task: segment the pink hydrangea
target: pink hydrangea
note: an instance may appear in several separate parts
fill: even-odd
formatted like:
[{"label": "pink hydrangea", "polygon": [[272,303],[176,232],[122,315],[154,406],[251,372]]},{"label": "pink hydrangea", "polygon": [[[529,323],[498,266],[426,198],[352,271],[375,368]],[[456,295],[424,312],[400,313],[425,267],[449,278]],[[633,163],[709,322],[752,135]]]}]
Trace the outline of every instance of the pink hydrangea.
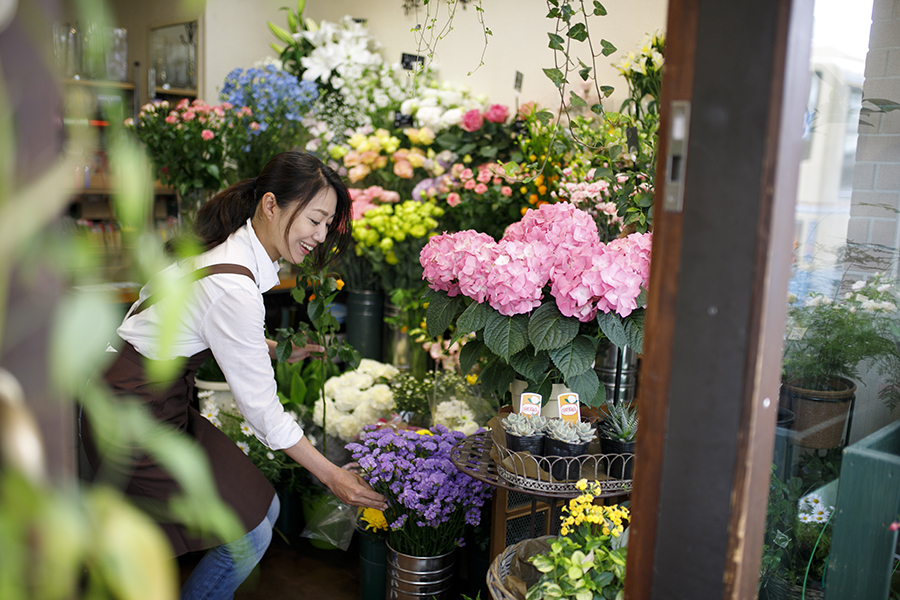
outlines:
[{"label": "pink hydrangea", "polygon": [[482,127],[484,119],[481,113],[478,109],[472,109],[465,113],[462,118],[460,125],[460,127],[466,131],[471,132],[476,131]]},{"label": "pink hydrangea", "polygon": [[528,313],[541,305],[542,289],[548,283],[552,253],[551,249],[542,245],[503,239],[498,244],[498,253],[487,279],[488,299],[490,306],[505,316]]},{"label": "pink hydrangea", "polygon": [[450,297],[459,295],[459,286],[457,282],[454,262],[455,248],[454,234],[445,233],[431,238],[420,253],[420,263],[423,268],[423,279],[427,281],[430,288],[436,291],[446,291]]},{"label": "pink hydrangea", "polygon": [[489,235],[469,230],[432,237],[420,254],[420,263],[423,268],[423,277],[432,289],[447,292],[449,296],[455,296],[460,292],[480,303],[487,297],[487,277],[497,253],[497,244]]},{"label": "pink hydrangea", "polygon": [[596,315],[598,298],[606,289],[594,265],[604,253],[604,246],[599,243],[595,245],[585,245],[573,249],[567,254],[563,266],[556,270],[551,283],[551,292],[561,313],[567,317],[574,317],[583,322],[591,321]]},{"label": "pink hydrangea", "polygon": [[509,110],[507,106],[499,104],[495,104],[490,106],[484,115],[484,118],[493,123],[505,123],[509,116]]}]

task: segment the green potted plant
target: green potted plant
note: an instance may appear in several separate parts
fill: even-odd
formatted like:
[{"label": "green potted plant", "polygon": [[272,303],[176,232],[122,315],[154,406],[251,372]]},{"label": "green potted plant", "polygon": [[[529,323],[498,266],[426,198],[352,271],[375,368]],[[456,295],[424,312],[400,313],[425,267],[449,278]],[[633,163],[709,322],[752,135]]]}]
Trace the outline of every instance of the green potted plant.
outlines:
[{"label": "green potted plant", "polygon": [[811,490],[813,480],[820,483],[817,479],[795,477],[783,482],[773,470],[767,514],[767,524],[760,580],[769,597],[778,599],[803,598],[817,600],[824,598],[824,584],[832,532],[832,517],[835,508],[826,500],[825,495]]},{"label": "green potted plant", "polygon": [[797,433],[796,444],[813,448],[831,448],[840,444],[846,419],[856,390],[854,380],[860,379],[860,365],[864,363],[885,377],[885,384],[878,396],[893,410],[900,401],[900,351],[895,333],[897,318],[897,300],[895,288],[880,275],[869,280],[855,282],[850,289],[835,299],[819,293],[811,293],[802,302],[793,297],[789,304],[784,359],[783,385],[797,417],[793,427]]},{"label": "green potted plant", "polygon": [[545,437],[543,431],[549,420],[539,415],[529,416],[516,413],[509,413],[501,422],[505,434],[507,447],[510,451],[517,452],[526,451],[535,456],[543,455]]},{"label": "green potted plant", "polygon": [[571,457],[577,457],[586,453],[589,445],[596,435],[596,430],[593,424],[586,422],[571,422],[561,418],[553,418],[548,420],[545,430],[544,455],[551,458],[551,475],[558,480],[576,479],[580,474],[580,464],[576,461],[567,460]]},{"label": "green potted plant", "polygon": [[[626,455],[634,453],[638,422],[637,408],[630,402],[621,401],[617,403],[606,400],[607,414],[598,427],[598,433],[602,450],[605,455]],[[612,477],[620,479],[631,479],[633,472],[633,464],[630,456],[620,458],[610,458],[608,466],[608,474]]]}]

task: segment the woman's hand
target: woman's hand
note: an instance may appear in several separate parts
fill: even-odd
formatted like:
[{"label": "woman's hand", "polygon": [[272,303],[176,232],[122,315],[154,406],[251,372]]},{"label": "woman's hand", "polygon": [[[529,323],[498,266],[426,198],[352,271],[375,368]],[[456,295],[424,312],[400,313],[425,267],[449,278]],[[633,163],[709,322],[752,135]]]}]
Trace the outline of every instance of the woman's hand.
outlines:
[{"label": "woman's hand", "polygon": [[[325,348],[322,346],[314,344],[308,344],[303,347],[298,346],[292,342],[292,351],[290,356],[286,362],[291,363],[295,363],[305,359],[314,354],[321,354],[325,352]],[[276,359],[276,353],[277,343],[273,340],[267,339],[267,343],[269,347],[269,354],[272,359]]]},{"label": "woman's hand", "polygon": [[305,436],[297,444],[284,450],[286,454],[308,470],[323,483],[343,502],[350,505],[359,506],[384,510],[387,506],[384,496],[376,492],[357,474],[334,465],[312,446]]}]

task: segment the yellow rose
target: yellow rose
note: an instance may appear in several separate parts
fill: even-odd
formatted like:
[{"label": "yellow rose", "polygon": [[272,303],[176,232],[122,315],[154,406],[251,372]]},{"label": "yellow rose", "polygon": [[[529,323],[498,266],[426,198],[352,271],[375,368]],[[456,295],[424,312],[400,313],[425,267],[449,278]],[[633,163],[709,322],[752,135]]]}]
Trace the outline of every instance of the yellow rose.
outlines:
[{"label": "yellow rose", "polygon": [[349,139],[347,143],[353,148],[358,148],[359,145],[366,141],[366,136],[360,133],[356,133]]}]

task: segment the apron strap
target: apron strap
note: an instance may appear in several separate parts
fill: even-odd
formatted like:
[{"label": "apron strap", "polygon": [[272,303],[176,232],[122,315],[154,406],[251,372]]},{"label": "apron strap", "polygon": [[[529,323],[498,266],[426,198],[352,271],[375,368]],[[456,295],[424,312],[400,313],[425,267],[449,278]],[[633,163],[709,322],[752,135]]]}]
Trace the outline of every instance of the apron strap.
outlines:
[{"label": "apron strap", "polygon": [[[231,263],[222,263],[198,269],[184,276],[178,283],[185,284],[190,283],[214,274],[234,274],[247,276],[256,284],[254,274],[245,266]],[[149,296],[134,310],[130,316],[134,316],[140,313],[161,299],[163,295],[159,290]]]}]

